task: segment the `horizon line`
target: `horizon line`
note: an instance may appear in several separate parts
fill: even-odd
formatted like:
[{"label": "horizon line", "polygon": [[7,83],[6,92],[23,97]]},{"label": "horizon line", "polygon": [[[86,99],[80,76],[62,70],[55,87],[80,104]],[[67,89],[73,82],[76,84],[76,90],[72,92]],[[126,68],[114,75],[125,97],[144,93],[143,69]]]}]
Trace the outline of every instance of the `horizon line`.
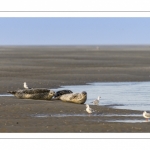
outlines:
[{"label": "horizon line", "polygon": [[8,45],[10,44],[6,45],[0,45],[0,47],[6,46],[10,47],[8,46],[150,46],[150,44],[49,44],[51,45],[45,44],[24,44],[18,45],[20,44]]}]

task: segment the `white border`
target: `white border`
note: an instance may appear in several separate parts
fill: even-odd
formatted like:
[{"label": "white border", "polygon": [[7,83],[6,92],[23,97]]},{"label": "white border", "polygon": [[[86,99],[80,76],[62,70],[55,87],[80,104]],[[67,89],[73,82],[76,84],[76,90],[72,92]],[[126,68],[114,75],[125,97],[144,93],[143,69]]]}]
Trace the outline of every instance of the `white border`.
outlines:
[{"label": "white border", "polygon": [[148,133],[1,133],[0,135],[0,139],[18,139],[150,139],[150,134]]},{"label": "white border", "polygon": [[150,12],[0,12],[0,17],[150,17]]},{"label": "white border", "polygon": [[149,11],[150,1],[148,0],[2,0],[0,4],[0,11],[43,11]]},{"label": "white border", "polygon": [[0,17],[150,17],[150,1],[146,0],[92,0],[41,0],[2,0],[0,4]]}]

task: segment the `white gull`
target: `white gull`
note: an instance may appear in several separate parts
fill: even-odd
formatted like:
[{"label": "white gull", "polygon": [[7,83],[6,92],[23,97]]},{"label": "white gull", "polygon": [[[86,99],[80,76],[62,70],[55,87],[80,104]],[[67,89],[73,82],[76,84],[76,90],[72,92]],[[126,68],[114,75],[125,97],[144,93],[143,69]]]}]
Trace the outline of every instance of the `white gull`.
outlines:
[{"label": "white gull", "polygon": [[93,101],[92,103],[95,105],[99,105],[99,102],[101,97],[99,95],[98,98]]},{"label": "white gull", "polygon": [[86,105],[86,111],[89,113],[93,113],[94,111],[92,108],[91,109],[87,103]]},{"label": "white gull", "polygon": [[147,122],[149,117],[150,119],[150,113],[147,113],[145,110],[143,113],[143,117],[147,119],[146,120]]},{"label": "white gull", "polygon": [[26,82],[24,82],[24,88],[27,89],[32,89],[30,88],[29,88]]}]

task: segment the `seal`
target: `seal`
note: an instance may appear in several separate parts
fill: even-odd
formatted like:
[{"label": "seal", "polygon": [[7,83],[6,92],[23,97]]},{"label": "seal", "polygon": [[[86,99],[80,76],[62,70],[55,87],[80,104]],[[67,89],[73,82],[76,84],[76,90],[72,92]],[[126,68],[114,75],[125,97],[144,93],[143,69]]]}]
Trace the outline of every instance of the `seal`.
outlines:
[{"label": "seal", "polygon": [[41,88],[37,88],[33,89],[33,88],[31,89],[27,89],[12,91],[8,91],[8,93],[9,93],[20,99],[29,99],[44,100],[51,100],[52,98],[55,94],[56,93],[52,90]]},{"label": "seal", "polygon": [[56,92],[54,96],[55,99],[59,99],[59,97],[65,94],[74,93],[70,90],[60,90]]},{"label": "seal", "polygon": [[78,104],[84,104],[87,98],[87,92],[84,91],[80,93],[75,93],[65,94],[59,97],[59,99],[65,102],[70,102]]}]

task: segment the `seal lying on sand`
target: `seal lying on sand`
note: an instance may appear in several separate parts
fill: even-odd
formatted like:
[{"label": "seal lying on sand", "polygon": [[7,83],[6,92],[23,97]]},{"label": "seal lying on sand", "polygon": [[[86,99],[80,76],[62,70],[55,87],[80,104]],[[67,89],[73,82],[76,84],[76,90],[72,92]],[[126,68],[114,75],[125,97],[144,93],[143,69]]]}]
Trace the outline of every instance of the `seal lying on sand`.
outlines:
[{"label": "seal lying on sand", "polygon": [[[54,99],[58,99],[59,96],[66,94],[73,93],[71,90],[60,90],[56,92],[55,91]],[[25,81],[23,85],[24,89],[30,89],[32,88],[29,88],[26,82]]]},{"label": "seal lying on sand", "polygon": [[20,99],[31,99],[46,100],[51,100],[55,93],[54,91],[48,89],[36,88],[34,89],[28,89],[20,90],[12,91],[8,91],[8,93],[12,94],[16,97]]},{"label": "seal lying on sand", "polygon": [[59,97],[59,99],[65,102],[70,102],[80,104],[84,104],[87,98],[87,94],[84,90],[82,93],[75,93],[65,94]]},{"label": "seal lying on sand", "polygon": [[65,94],[74,93],[70,90],[59,90],[61,91],[57,91],[54,96],[55,99],[59,99],[59,97]]}]

